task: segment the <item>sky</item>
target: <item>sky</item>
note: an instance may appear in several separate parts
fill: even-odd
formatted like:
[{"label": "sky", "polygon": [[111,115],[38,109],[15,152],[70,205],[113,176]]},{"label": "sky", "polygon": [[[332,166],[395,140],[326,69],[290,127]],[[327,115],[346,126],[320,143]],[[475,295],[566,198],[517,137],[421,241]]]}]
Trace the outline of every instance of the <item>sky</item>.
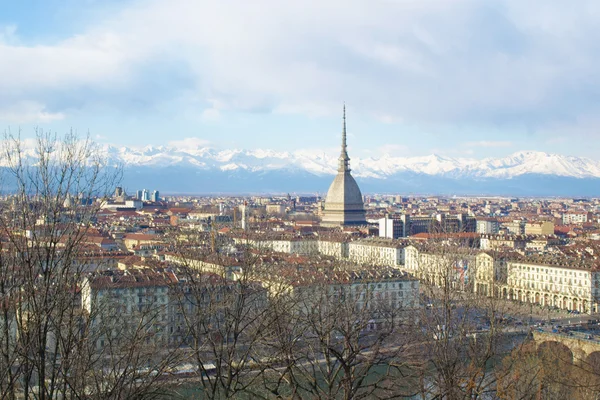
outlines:
[{"label": "sky", "polygon": [[471,158],[502,157],[518,151],[531,150],[600,159],[600,4],[597,0],[570,2],[559,0],[305,0],[301,1],[261,0],[0,0],[0,131],[20,132],[23,137],[33,136],[36,128],[61,134],[73,129],[81,135],[88,134],[98,142],[120,146],[208,146],[218,148],[337,151],[340,139],[342,104],[347,106],[350,157],[401,156],[440,155]]}]

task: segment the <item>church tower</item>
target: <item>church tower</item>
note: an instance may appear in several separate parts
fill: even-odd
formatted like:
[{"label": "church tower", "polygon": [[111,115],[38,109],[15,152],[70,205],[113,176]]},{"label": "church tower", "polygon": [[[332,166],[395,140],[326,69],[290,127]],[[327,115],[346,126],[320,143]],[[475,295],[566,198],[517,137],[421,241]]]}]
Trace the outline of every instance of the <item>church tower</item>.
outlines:
[{"label": "church tower", "polygon": [[350,159],[347,152],[346,133],[346,113],[344,104],[343,115],[343,126],[342,135],[341,152],[338,162],[338,172],[329,189],[325,200],[324,213],[321,225],[328,227],[333,227],[357,225],[366,225],[366,220],[364,206],[361,192],[355,180],[350,173],[349,161]]}]

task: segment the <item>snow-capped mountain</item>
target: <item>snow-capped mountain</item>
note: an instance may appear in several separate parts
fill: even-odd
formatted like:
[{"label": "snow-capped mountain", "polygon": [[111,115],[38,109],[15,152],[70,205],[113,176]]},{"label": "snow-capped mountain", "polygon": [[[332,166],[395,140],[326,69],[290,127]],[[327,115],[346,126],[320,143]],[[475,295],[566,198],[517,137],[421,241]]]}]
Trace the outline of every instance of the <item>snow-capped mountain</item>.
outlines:
[{"label": "snow-capped mountain", "polygon": [[[351,163],[354,175],[360,178],[385,179],[404,172],[459,179],[466,178],[483,178],[509,179],[528,174],[533,174],[577,178],[600,178],[600,162],[586,158],[559,155],[533,151],[522,151],[503,158],[489,158],[480,160],[465,158],[455,158],[433,155],[422,157],[393,157],[386,154],[376,158],[352,158]],[[140,148],[104,146],[102,150],[109,159],[130,167],[194,167],[201,170],[263,172],[281,170],[294,170],[319,175],[334,175],[337,167],[337,155],[302,151],[288,152],[280,152],[269,150],[218,150],[206,147],[191,148],[159,147],[149,146]]]},{"label": "snow-capped mountain", "polygon": [[[252,150],[227,149],[221,150],[203,146],[167,146],[121,147],[102,145],[99,150],[110,163],[124,166],[123,185],[128,192],[143,188],[157,189],[163,192],[196,194],[201,193],[274,193],[296,192],[305,193],[326,192],[336,171],[338,154],[303,150],[284,152],[260,149]],[[522,151],[502,158],[472,159],[434,155],[418,157],[394,157],[386,154],[376,157],[351,159],[350,166],[363,192],[433,194],[464,194],[554,196],[600,196],[600,162],[586,158],[559,155],[533,151]],[[35,162],[35,152],[26,141],[22,149],[26,159]],[[0,159],[0,168],[4,165]]]},{"label": "snow-capped mountain", "polygon": [[[165,146],[136,148],[104,145],[101,150],[108,159],[125,167],[124,184],[127,190],[136,190],[143,187],[159,189],[164,192],[195,193],[245,193],[325,192],[336,172],[338,154],[302,150],[287,152],[260,149],[254,150],[227,149],[223,150],[200,146],[178,147]],[[521,151],[506,157],[481,159],[457,158],[435,155],[419,157],[393,157],[385,153],[379,157],[363,158],[353,157],[350,163],[354,174],[364,192],[439,194],[487,194],[549,196],[600,196],[600,162],[586,158],[566,156],[533,151]]]}]

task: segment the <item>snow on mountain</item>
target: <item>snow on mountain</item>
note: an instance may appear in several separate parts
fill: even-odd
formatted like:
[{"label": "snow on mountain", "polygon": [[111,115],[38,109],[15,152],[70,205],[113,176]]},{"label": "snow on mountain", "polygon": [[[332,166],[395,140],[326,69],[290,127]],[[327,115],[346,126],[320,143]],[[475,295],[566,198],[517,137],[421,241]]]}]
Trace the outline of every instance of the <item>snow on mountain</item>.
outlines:
[{"label": "snow on mountain", "polygon": [[[502,158],[489,158],[481,160],[465,158],[457,158],[435,155],[416,157],[393,157],[386,154],[376,158],[351,158],[351,165],[354,174],[359,177],[383,179],[405,172],[450,178],[509,179],[528,174],[537,174],[576,178],[600,178],[600,162],[586,158],[560,155],[533,151],[521,151]],[[207,147],[196,147],[182,148],[163,146],[148,146],[141,148],[107,146],[102,147],[102,152],[111,160],[131,167],[138,166],[158,167],[171,166],[190,166],[202,169],[228,171],[243,170],[251,172],[262,172],[288,169],[307,172],[317,175],[333,175],[337,169],[337,155],[304,151],[282,152],[261,149],[253,150],[241,150],[237,149],[219,150]]]}]

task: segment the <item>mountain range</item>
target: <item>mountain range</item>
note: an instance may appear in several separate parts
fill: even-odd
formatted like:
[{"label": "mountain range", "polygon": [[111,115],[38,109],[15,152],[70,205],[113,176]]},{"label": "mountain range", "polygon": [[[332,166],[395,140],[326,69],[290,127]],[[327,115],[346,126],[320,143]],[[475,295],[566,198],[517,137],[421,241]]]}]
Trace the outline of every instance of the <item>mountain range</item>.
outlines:
[{"label": "mountain range", "polygon": [[[372,193],[543,196],[600,196],[600,161],[584,158],[533,151],[520,151],[506,157],[481,159],[457,158],[435,155],[420,157],[394,157],[387,154],[368,158],[352,158],[351,167],[363,192]],[[325,193],[337,169],[337,156],[311,151],[280,152],[269,150],[219,150],[203,146],[186,148],[163,146],[148,146],[139,148],[104,145],[101,150],[111,163],[118,163],[124,166],[124,186],[129,192],[142,188],[157,189],[162,192],[198,194],[207,193]]]}]

